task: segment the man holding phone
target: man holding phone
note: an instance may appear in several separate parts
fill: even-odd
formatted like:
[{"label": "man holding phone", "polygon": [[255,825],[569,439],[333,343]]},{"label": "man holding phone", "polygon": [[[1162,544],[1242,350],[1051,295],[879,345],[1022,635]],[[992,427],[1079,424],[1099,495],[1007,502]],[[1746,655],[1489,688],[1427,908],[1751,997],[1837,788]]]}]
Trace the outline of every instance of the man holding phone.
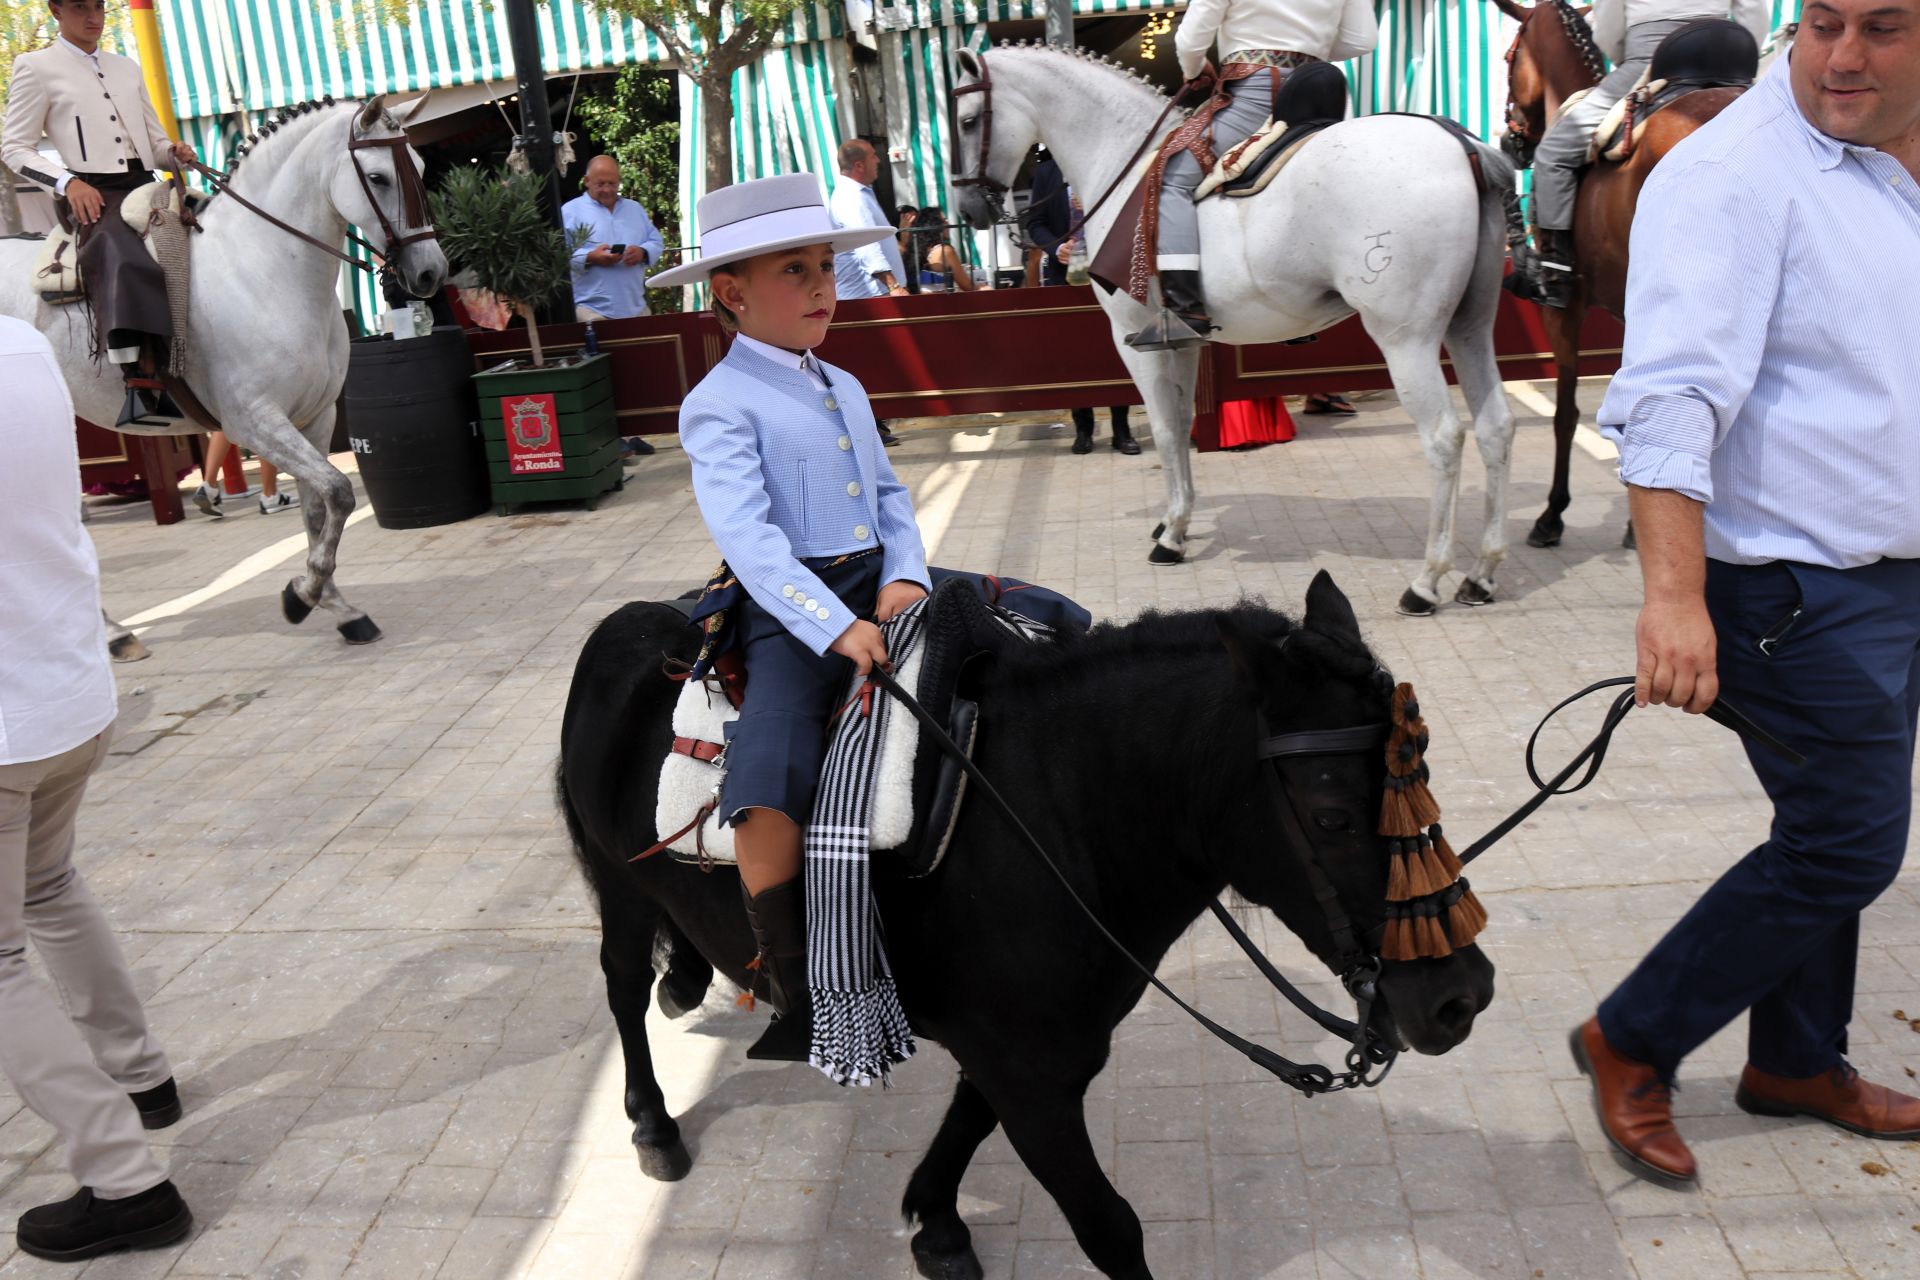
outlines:
[{"label": "man holding phone", "polygon": [[647,315],[646,288],[647,268],[657,263],[664,243],[645,210],[635,201],[620,197],[621,170],[614,158],[601,154],[588,163],[583,194],[562,207],[563,222],[570,234],[585,230],[585,238],[574,252],[572,278],[577,318],[582,323]]}]

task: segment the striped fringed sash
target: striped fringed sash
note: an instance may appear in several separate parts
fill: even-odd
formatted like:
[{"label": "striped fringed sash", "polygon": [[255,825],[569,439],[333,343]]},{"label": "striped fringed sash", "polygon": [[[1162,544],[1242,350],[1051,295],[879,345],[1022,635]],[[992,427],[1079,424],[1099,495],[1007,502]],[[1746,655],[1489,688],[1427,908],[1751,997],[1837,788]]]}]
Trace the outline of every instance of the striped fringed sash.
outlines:
[{"label": "striped fringed sash", "polygon": [[[805,842],[805,872],[809,986],[814,1010],[810,1062],[840,1085],[888,1084],[891,1068],[913,1055],[915,1043],[884,952],[882,926],[870,886],[870,808],[891,699],[875,690],[862,697],[864,681],[856,675],[848,689],[847,709],[833,732]],[[905,663],[920,635],[926,601],[911,606],[882,627],[888,655],[897,670]]]}]

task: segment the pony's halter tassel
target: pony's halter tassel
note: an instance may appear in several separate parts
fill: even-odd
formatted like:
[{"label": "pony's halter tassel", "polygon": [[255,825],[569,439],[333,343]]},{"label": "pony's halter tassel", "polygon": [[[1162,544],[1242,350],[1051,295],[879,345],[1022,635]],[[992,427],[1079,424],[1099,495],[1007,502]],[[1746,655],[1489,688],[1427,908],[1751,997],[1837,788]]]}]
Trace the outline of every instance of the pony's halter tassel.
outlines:
[{"label": "pony's halter tassel", "polygon": [[1387,919],[1380,954],[1386,960],[1442,958],[1471,943],[1487,922],[1487,914],[1462,873],[1462,864],[1448,844],[1438,822],[1440,810],[1428,786],[1429,772],[1423,756],[1430,740],[1411,684],[1401,683],[1392,694],[1392,732],[1386,747],[1388,774],[1378,833],[1387,838],[1390,860]]}]

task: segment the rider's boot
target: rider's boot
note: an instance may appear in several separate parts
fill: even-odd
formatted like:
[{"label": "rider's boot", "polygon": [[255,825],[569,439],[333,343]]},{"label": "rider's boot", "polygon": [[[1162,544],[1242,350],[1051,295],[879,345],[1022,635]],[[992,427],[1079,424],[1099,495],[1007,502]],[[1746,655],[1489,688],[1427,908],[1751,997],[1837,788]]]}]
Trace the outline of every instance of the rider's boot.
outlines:
[{"label": "rider's boot", "polygon": [[778,1010],[771,1025],[747,1051],[749,1060],[808,1062],[812,1042],[811,1005],[806,968],[805,895],[801,876],[753,895],[741,891],[757,949],[758,975],[754,983],[754,995],[767,997]]},{"label": "rider's boot", "polygon": [[1542,306],[1564,309],[1572,304],[1575,274],[1573,237],[1570,231],[1535,227],[1532,252],[1516,256],[1514,273],[1507,278],[1506,285],[1517,297],[1535,302]]},{"label": "rider's boot", "polygon": [[1208,315],[1199,272],[1194,270],[1162,270],[1160,274],[1162,306],[1155,318],[1144,328],[1126,339],[1129,346],[1141,351],[1161,351],[1202,344],[1208,340],[1206,335],[1215,328]]}]

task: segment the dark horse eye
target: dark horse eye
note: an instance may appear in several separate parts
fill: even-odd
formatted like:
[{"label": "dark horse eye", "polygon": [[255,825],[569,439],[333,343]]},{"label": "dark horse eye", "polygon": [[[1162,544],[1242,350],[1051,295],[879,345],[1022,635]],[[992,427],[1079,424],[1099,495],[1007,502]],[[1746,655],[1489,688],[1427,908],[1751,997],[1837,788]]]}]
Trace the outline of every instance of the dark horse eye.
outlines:
[{"label": "dark horse eye", "polygon": [[1313,811],[1314,823],[1322,830],[1330,832],[1345,832],[1353,829],[1350,817],[1344,809],[1318,809]]}]

